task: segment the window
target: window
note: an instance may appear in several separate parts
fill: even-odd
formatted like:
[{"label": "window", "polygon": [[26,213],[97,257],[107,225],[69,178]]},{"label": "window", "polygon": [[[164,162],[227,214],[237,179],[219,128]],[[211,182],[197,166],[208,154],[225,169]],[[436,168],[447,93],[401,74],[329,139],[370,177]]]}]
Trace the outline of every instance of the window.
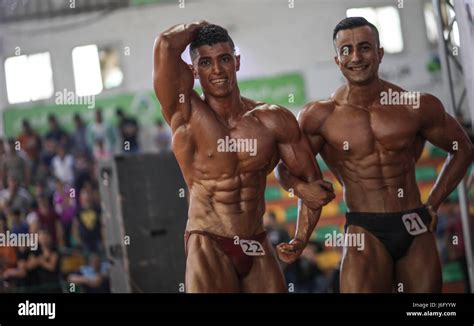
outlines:
[{"label": "window", "polygon": [[[424,14],[425,22],[427,33],[427,38],[431,43],[436,44],[440,37],[437,25],[436,18],[433,7],[431,3],[426,3],[424,7]],[[442,12],[441,14],[443,18],[444,23],[443,25],[447,26],[452,24],[452,29],[449,36],[452,45],[456,46],[460,46],[460,38],[458,25],[457,21],[453,21],[456,15],[454,11],[451,6],[447,5],[441,8]],[[447,28],[444,32],[445,39],[448,35]]]},{"label": "window", "polygon": [[88,45],[84,46],[75,47],[72,52],[74,76],[77,96],[86,96],[99,94],[103,89],[98,49],[96,45]]},{"label": "window", "polygon": [[74,75],[77,95],[82,96],[95,95],[100,93],[104,88],[109,89],[120,86],[123,80],[123,74],[120,65],[120,56],[117,50],[111,47],[100,49],[94,44],[75,47],[72,52]]},{"label": "window", "polygon": [[[457,21],[454,21],[453,24],[451,34],[450,36],[452,41],[452,44],[459,47],[460,45],[460,37],[458,25]],[[448,10],[449,22],[453,21],[454,18],[455,20],[456,15],[452,7],[448,6],[447,5]]]},{"label": "window", "polygon": [[120,67],[120,59],[119,52],[113,48],[109,47],[103,49],[99,51],[99,55],[100,61],[102,78],[103,84],[106,89],[109,89],[120,86],[123,80],[123,75],[122,71]]},{"label": "window", "polygon": [[8,102],[12,104],[33,101],[50,98],[54,92],[50,54],[49,52],[10,57],[6,59],[4,65],[5,69],[6,83]]},{"label": "window", "polygon": [[402,35],[400,19],[398,10],[392,6],[386,6],[384,7],[374,7],[356,8],[348,9],[346,13],[347,17],[351,17],[358,16],[363,17],[376,26],[379,32],[380,42],[386,53],[398,53],[402,52],[404,47]]},{"label": "window", "polygon": [[427,39],[428,37],[429,42],[434,44],[437,43],[438,37],[438,32],[436,20],[432,4],[430,3],[426,3],[424,7],[424,15],[427,34]]}]

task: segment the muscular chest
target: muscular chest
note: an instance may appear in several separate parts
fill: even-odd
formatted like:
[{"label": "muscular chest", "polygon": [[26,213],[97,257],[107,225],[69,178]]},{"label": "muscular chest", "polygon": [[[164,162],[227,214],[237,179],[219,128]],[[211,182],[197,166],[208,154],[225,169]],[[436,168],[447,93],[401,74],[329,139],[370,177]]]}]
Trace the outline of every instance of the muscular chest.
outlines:
[{"label": "muscular chest", "polygon": [[226,126],[217,119],[211,116],[204,120],[192,125],[194,138],[196,149],[194,159],[195,167],[210,177],[225,174],[245,173],[252,172],[264,171],[268,169],[270,165],[275,165],[278,158],[275,140],[273,135],[270,131],[266,129],[260,121],[250,114],[243,117],[232,126]]},{"label": "muscular chest", "polygon": [[328,118],[323,129],[324,136],[331,150],[346,154],[363,155],[367,155],[377,150],[386,151],[401,151],[413,145],[418,129],[418,122],[415,115],[404,108],[396,107],[376,107],[366,110],[358,108],[346,107],[341,108],[337,108],[333,114]]}]

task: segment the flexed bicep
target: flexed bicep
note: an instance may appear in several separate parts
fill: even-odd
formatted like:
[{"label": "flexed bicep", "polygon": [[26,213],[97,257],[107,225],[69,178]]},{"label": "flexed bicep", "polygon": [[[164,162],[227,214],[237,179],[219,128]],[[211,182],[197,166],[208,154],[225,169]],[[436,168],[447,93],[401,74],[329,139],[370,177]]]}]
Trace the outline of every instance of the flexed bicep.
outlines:
[{"label": "flexed bicep", "polygon": [[189,118],[191,103],[191,95],[193,91],[194,79],[193,73],[190,67],[181,58],[181,54],[192,40],[196,31],[207,22],[201,22],[189,24],[177,25],[160,34],[160,36],[155,40],[154,51],[154,57],[153,84],[156,95],[160,103],[166,121],[170,124],[173,115],[180,111],[186,122]]}]

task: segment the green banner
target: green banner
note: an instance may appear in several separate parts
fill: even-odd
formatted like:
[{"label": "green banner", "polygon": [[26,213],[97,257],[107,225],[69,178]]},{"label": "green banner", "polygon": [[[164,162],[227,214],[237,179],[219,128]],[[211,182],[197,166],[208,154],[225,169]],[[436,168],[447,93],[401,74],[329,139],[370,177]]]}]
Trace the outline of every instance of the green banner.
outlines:
[{"label": "green banner", "polygon": [[[4,132],[7,137],[16,137],[21,131],[21,123],[23,119],[28,119],[33,127],[42,134],[48,129],[47,118],[49,113],[54,113],[63,127],[69,131],[73,130],[73,115],[78,112],[86,122],[91,121],[94,116],[94,108],[101,108],[103,112],[104,120],[114,123],[116,122],[115,110],[120,106],[127,115],[135,116],[142,127],[150,126],[161,117],[160,105],[153,91],[145,91],[132,94],[124,94],[116,96],[103,98],[100,96],[95,99],[95,106],[91,109],[85,104],[63,104],[37,105],[25,108],[7,108],[3,113]],[[243,96],[268,103],[281,105],[288,108],[297,108],[303,106],[306,102],[304,78],[300,73],[287,74],[250,80],[239,81],[239,87]],[[201,92],[197,86],[196,91]]]},{"label": "green banner", "polygon": [[293,74],[280,75],[276,77],[271,77],[252,80],[246,80],[239,82],[239,86],[242,95],[251,99],[257,100],[272,104],[277,104],[287,108],[299,108],[306,104],[305,86],[304,77],[300,74],[295,73]]},{"label": "green banner", "polygon": [[[172,1],[154,0],[131,0],[130,2],[130,6],[138,6],[152,4],[157,4],[161,3],[162,4],[168,2],[166,3],[170,3]],[[174,2],[177,3],[178,3],[178,1]]]}]

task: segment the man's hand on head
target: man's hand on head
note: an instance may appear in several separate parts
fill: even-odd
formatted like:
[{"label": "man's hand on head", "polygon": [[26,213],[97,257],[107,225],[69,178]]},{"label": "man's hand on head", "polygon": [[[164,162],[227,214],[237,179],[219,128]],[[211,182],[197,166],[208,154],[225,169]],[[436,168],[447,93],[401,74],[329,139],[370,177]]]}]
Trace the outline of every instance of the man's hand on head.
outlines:
[{"label": "man's hand on head", "polygon": [[204,20],[198,20],[200,21],[194,22],[192,23],[187,26],[191,25],[193,28],[194,29],[194,33],[196,33],[202,28],[210,24],[208,22]]}]

